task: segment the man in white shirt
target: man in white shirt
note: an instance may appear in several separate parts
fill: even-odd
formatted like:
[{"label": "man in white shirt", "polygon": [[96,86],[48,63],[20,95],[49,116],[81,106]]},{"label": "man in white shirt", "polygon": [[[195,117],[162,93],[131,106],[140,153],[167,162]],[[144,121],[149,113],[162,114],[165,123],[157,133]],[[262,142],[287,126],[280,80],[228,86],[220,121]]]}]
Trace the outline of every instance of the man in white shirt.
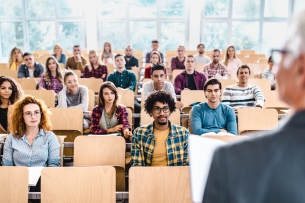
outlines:
[{"label": "man in white shirt", "polygon": [[167,92],[172,95],[176,103],[176,108],[180,109],[184,106],[183,105],[181,102],[177,101],[175,92],[173,84],[170,82],[165,81],[165,75],[164,66],[159,64],[157,64],[152,67],[152,81],[147,82],[143,84],[143,87],[142,94],[144,94],[144,101],[140,101],[143,102],[144,102],[149,95],[154,92],[156,92],[162,90]]},{"label": "man in white shirt", "polygon": [[210,58],[208,56],[204,55],[205,48],[204,44],[199,44],[197,47],[198,54],[194,55],[196,62],[196,64],[203,64],[203,65],[207,64],[211,62]]}]

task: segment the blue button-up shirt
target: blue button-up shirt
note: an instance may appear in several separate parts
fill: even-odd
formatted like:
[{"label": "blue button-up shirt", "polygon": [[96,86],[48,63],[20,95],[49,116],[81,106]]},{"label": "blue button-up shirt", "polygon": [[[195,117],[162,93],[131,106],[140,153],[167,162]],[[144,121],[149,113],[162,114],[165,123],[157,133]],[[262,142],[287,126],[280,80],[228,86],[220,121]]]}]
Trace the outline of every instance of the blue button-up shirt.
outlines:
[{"label": "blue button-up shirt", "polygon": [[59,154],[60,150],[60,146],[57,138],[53,132],[47,131],[41,129],[39,133],[35,138],[31,146],[28,141],[26,135],[20,138],[15,137],[11,134],[8,135],[4,146],[3,162],[3,166],[26,166],[28,167],[41,166],[45,167],[50,166],[60,166],[60,158]]}]

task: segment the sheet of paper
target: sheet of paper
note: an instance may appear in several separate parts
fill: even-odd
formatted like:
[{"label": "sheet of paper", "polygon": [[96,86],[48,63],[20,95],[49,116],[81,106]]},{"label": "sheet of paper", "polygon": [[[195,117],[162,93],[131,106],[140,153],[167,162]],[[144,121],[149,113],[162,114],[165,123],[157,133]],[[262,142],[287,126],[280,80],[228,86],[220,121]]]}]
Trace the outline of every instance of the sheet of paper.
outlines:
[{"label": "sheet of paper", "polygon": [[27,167],[29,171],[29,181],[28,185],[31,186],[36,186],[37,183],[41,175],[41,170],[45,167]]},{"label": "sheet of paper", "polygon": [[202,202],[204,190],[209,172],[211,162],[215,149],[226,144],[224,141],[214,139],[206,138],[196,135],[189,135],[189,153],[190,169],[190,173],[191,193],[193,202],[197,203],[198,202]]}]

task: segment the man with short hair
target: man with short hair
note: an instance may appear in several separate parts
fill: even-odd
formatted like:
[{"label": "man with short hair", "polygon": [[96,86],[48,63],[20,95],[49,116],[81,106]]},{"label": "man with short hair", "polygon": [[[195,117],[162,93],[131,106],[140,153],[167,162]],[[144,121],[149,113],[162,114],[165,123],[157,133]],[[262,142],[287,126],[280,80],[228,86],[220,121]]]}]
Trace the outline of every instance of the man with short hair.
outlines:
[{"label": "man with short hair", "polygon": [[195,59],[193,55],[188,55],[186,59],[185,66],[185,71],[184,71],[177,75],[174,81],[175,93],[178,95],[180,95],[182,90],[202,90],[204,85],[206,81],[206,78],[204,74],[199,72],[195,70]]},{"label": "man with short hair", "polygon": [[197,47],[198,54],[194,55],[196,62],[196,64],[201,64],[205,65],[211,62],[210,58],[208,56],[204,55],[205,47],[205,45],[203,44],[199,44]]},{"label": "man with short hair", "polygon": [[222,98],[222,103],[232,107],[232,109],[233,107],[236,114],[237,114],[239,108],[248,107],[258,107],[262,108],[264,104],[264,97],[263,93],[259,87],[255,85],[252,85],[248,84],[248,80],[250,76],[250,68],[246,65],[242,65],[244,66],[239,67],[237,71],[237,76],[239,81],[238,84],[231,85],[226,87],[223,93]]},{"label": "man with short hair", "polygon": [[220,52],[218,49],[214,49],[212,54],[213,58],[213,62],[207,65],[203,68],[203,72],[207,78],[217,77],[215,78],[217,78],[221,76],[224,78],[229,78],[229,74],[226,67],[220,63],[219,64],[220,56]]},{"label": "man with short hair", "polygon": [[81,56],[81,50],[80,45],[74,45],[73,48],[73,52],[74,56],[73,57],[69,57],[67,60],[65,68],[68,69],[76,70],[80,70],[82,73],[87,63],[87,59]]},{"label": "man with short hair", "polygon": [[[126,62],[123,55],[119,54],[117,54],[114,59],[115,59],[115,64],[118,70],[108,75],[107,80],[107,81],[111,81],[117,88],[128,89],[135,91],[137,83],[136,75],[133,72],[126,70],[125,66]],[[141,109],[141,106],[135,99],[134,104],[134,112],[136,113],[140,113]],[[134,128],[135,126],[135,128],[139,126],[140,122],[140,118],[135,118]]]},{"label": "man with short hair", "polygon": [[137,58],[133,56],[133,50],[131,46],[127,46],[125,49],[125,54],[124,58],[126,62],[125,67],[127,70],[131,70],[133,66],[134,67],[139,67],[138,63],[138,59]]},{"label": "man with short hair", "polygon": [[171,69],[172,71],[176,69],[185,69],[185,59],[186,57],[184,56],[185,52],[185,47],[181,45],[180,45],[177,50],[177,53],[178,55],[172,58],[171,61]]},{"label": "man with short hair", "polygon": [[226,133],[237,135],[237,130],[236,117],[232,108],[219,102],[222,92],[222,86],[220,82],[216,79],[212,78],[207,81],[204,85],[204,90],[207,101],[196,105],[192,109],[192,113],[191,120],[192,130],[194,134],[199,135],[212,132],[217,133],[221,132]]},{"label": "man with short hair", "polygon": [[151,78],[152,80],[143,84],[143,87],[142,94],[144,94],[144,100],[146,100],[146,99],[151,93],[163,90],[164,91],[165,91],[172,95],[176,103],[176,108],[181,109],[183,106],[182,102],[176,101],[176,96],[173,84],[170,82],[165,81],[165,75],[164,66],[160,64],[157,64],[152,67],[152,74]]},{"label": "man with short hair", "polygon": [[263,203],[272,202],[280,203],[295,202],[305,202],[305,194],[302,188],[305,188],[305,179],[304,172],[305,164],[304,159],[305,149],[304,145],[305,141],[305,127],[304,123],[305,117],[305,35],[305,13],[304,11],[299,14],[297,18],[293,17],[287,30],[286,40],[283,47],[279,50],[273,50],[272,56],[274,64],[279,67],[276,77],[278,82],[277,87],[280,99],[285,102],[292,108],[295,113],[288,118],[278,129],[267,133],[260,133],[260,136],[254,137],[241,142],[226,145],[216,150],[213,157],[203,199],[203,203],[224,203],[259,202]]},{"label": "man with short hair", "polygon": [[126,62],[123,56],[124,55],[118,54],[115,57],[115,64],[118,70],[108,75],[107,81],[111,81],[117,87],[119,87],[125,89],[129,89],[133,91],[135,91],[137,82],[136,77],[136,76],[134,73],[127,70],[126,70],[125,66]]},{"label": "man with short hair", "polygon": [[34,58],[32,54],[33,53],[25,52],[23,55],[24,63],[19,66],[18,71],[18,78],[40,78],[42,73],[44,73],[45,69],[44,65],[37,62],[35,62]]},{"label": "man with short hair", "polygon": [[174,100],[170,94],[164,91],[158,91],[149,95],[144,105],[145,111],[154,119],[153,123],[137,128],[134,132],[132,137],[131,156],[131,166],[189,166],[188,155],[188,137],[189,133],[187,129],[181,126],[175,125],[168,120],[172,112],[176,110]]},{"label": "man with short hair", "polygon": [[152,50],[153,51],[147,52],[146,56],[145,63],[150,63],[150,58],[151,52],[156,51],[157,51],[160,53],[161,59],[162,59],[161,62],[164,62],[164,58],[162,52],[158,51],[158,47],[159,49],[159,44],[158,40],[152,40],[152,46],[151,44]]}]

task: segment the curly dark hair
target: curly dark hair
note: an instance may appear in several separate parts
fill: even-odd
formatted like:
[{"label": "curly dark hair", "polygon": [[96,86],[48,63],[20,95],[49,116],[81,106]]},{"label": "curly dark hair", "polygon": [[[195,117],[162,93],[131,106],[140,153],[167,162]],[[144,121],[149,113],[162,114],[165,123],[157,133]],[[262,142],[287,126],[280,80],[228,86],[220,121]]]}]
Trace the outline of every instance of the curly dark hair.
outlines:
[{"label": "curly dark hair", "polygon": [[[0,76],[0,85],[1,85],[6,81],[10,83],[12,87],[12,93],[10,97],[9,96],[9,100],[10,104],[13,104],[22,97],[23,97],[24,93],[22,89],[18,83],[13,79],[5,76]],[[0,99],[0,101],[0,106],[2,103]]]},{"label": "curly dark hair", "polygon": [[145,101],[144,106],[145,111],[149,114],[152,113],[153,109],[154,106],[156,102],[160,102],[164,104],[167,103],[169,107],[170,111],[170,113],[174,112],[176,110],[174,98],[167,92],[161,90],[150,94]]}]

